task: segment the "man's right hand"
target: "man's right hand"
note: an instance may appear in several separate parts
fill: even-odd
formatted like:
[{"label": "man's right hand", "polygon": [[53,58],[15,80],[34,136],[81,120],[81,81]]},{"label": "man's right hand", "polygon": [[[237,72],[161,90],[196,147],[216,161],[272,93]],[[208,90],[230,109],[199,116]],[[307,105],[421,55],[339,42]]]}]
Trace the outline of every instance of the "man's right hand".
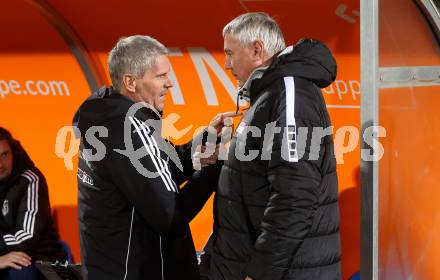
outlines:
[{"label": "man's right hand", "polygon": [[[193,166],[194,170],[200,170],[204,167],[215,164],[218,160],[220,147],[219,144],[211,143],[207,142],[204,146],[198,145],[195,152],[192,156]],[[222,137],[223,128],[230,128],[229,133],[232,133],[233,119],[234,118],[242,115],[242,113],[230,112],[218,113],[215,118],[211,121],[207,128],[208,132],[217,136],[218,137]],[[223,146],[227,143],[222,143]]]},{"label": "man's right hand", "polygon": [[214,129],[219,137],[220,135],[223,127],[228,126],[232,126],[233,121],[232,119],[236,117],[240,116],[243,114],[240,112],[237,113],[232,111],[230,112],[226,112],[217,114],[208,126],[208,129]]},{"label": "man's right hand", "polygon": [[26,253],[13,251],[0,257],[0,269],[8,268],[9,267],[20,270],[23,267],[27,267],[27,266],[31,265],[31,259]]}]

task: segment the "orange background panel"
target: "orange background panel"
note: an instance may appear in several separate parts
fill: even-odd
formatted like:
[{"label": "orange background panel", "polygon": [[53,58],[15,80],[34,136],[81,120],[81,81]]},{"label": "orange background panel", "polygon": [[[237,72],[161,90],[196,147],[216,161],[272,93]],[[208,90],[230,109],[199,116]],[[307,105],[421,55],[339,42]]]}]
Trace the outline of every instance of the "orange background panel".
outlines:
[{"label": "orange background panel", "polygon": [[[416,87],[389,89],[381,89],[379,95],[379,123],[386,128],[387,137],[380,139],[385,151],[379,165],[379,279],[440,279],[440,270],[438,266],[440,259],[440,244],[437,238],[440,227],[440,213],[436,199],[439,194],[438,183],[440,179],[438,159],[438,144],[440,140],[440,118],[438,111],[440,104],[440,86]],[[393,0],[380,1],[381,10],[379,30],[380,34],[380,67],[440,66],[439,46],[424,17],[417,10],[414,1]],[[397,4],[399,9],[394,9]]]},{"label": "orange background panel", "polygon": [[409,66],[438,66],[440,58],[439,53],[439,45],[435,41],[434,35],[422,13],[419,12],[415,1],[401,0],[386,0],[380,1],[379,28],[379,40],[380,44],[379,49],[379,66],[384,67]]},{"label": "orange background panel", "polygon": [[[90,89],[76,60],[65,43],[54,29],[37,13],[28,5],[20,0],[15,2],[2,5],[2,16],[0,20],[0,30],[4,37],[0,47],[0,80],[7,81],[15,80],[20,86],[21,95],[17,95],[11,92],[0,99],[0,125],[10,130],[17,139],[19,139],[39,169],[44,173],[48,183],[50,200],[53,209],[66,205],[76,205],[77,196],[76,177],[76,170],[67,171],[63,161],[55,155],[55,143],[58,130],[63,126],[71,125],[72,117],[79,103],[89,95]],[[52,81],[63,81],[71,94],[60,96],[56,90],[56,96],[31,95],[26,86],[27,81],[37,82],[42,80],[46,86]],[[67,240],[71,244],[75,257],[79,255],[78,228],[70,228],[66,231],[60,230],[70,225],[75,218],[76,211],[69,216],[62,217],[58,224],[62,238]],[[34,83],[30,90],[38,89]],[[44,93],[45,87],[41,86]]]},{"label": "orange background panel", "polygon": [[380,93],[380,121],[386,129],[387,137],[380,140],[386,151],[379,165],[379,174],[384,174],[380,177],[379,202],[379,263],[380,279],[440,279],[440,269],[438,265],[440,261],[440,242],[438,238],[440,231],[440,212],[437,198],[440,194],[439,185],[440,176],[438,172],[440,168],[438,146],[440,142],[440,116],[437,111],[440,106],[440,86],[434,87],[408,88],[404,89],[383,89]]}]

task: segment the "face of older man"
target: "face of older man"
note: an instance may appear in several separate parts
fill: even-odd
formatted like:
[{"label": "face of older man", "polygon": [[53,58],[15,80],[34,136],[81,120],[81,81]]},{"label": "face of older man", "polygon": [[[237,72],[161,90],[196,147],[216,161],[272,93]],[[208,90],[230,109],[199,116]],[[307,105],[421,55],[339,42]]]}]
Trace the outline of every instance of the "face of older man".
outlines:
[{"label": "face of older man", "polygon": [[228,34],[224,38],[225,65],[226,69],[230,70],[233,75],[237,80],[240,87],[246,82],[252,72],[257,68],[261,66],[262,62],[261,58],[259,55],[258,50],[255,49],[253,45],[243,47],[238,40]]},{"label": "face of older man", "polygon": [[169,60],[166,55],[162,55],[157,58],[156,63],[151,67],[144,73],[143,77],[136,79],[136,84],[135,89],[134,98],[136,102],[145,102],[149,104],[153,107],[160,112],[163,111],[165,100],[166,102],[166,96],[168,91],[173,85],[169,77],[169,74],[171,67]]},{"label": "face of older man", "polygon": [[6,140],[0,140],[0,181],[5,181],[11,175],[13,167],[13,153],[8,141]]}]

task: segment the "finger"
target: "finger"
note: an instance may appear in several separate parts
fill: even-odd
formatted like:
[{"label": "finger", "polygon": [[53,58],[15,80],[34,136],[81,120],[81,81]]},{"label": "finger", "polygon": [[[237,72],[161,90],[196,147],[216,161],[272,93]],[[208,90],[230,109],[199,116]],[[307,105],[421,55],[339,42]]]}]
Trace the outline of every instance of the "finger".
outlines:
[{"label": "finger", "polygon": [[15,269],[20,270],[23,268],[17,264],[13,262],[9,262],[11,263],[7,264],[8,267],[11,267]]},{"label": "finger", "polygon": [[218,114],[218,116],[217,114],[211,122],[210,121],[210,126],[215,126],[219,125],[222,121],[222,114]]},{"label": "finger", "polygon": [[201,163],[201,167],[205,167],[208,166],[215,164],[217,162],[213,162],[206,161],[202,162]]},{"label": "finger", "polygon": [[210,160],[216,160],[218,157],[218,153],[214,153],[214,154],[207,158]]},{"label": "finger", "polygon": [[[220,128],[220,123],[215,124],[211,123],[207,128],[207,132],[211,134],[217,134],[218,132],[219,126]],[[208,135],[208,139],[210,139],[209,137]]]},{"label": "finger", "polygon": [[14,263],[22,267],[24,266],[25,267],[30,265],[30,261],[29,263],[26,259],[20,258],[18,258],[14,260]]},{"label": "finger", "polygon": [[16,256],[16,260],[15,262],[21,265],[26,266],[27,266],[31,264],[31,258],[26,254],[22,252],[18,252]]},{"label": "finger", "polygon": [[208,158],[201,162],[204,164],[213,164],[217,162],[217,157],[215,158]]},{"label": "finger", "polygon": [[209,160],[206,158],[200,160],[200,164],[203,166],[204,165],[209,164]]},{"label": "finger", "polygon": [[206,160],[202,162],[201,161],[201,166],[204,167],[214,164],[210,162],[211,161]]},{"label": "finger", "polygon": [[198,160],[200,157],[200,152],[196,152],[192,155],[192,159],[194,160]]},{"label": "finger", "polygon": [[215,151],[216,154],[218,154],[220,150],[221,146],[220,143],[218,144],[216,144]]},{"label": "finger", "polygon": [[218,157],[218,155],[212,155],[208,157],[204,160],[208,162],[216,161]]},{"label": "finger", "polygon": [[219,146],[216,146],[212,155],[210,156],[213,157],[214,157],[218,156],[220,148]]},{"label": "finger", "polygon": [[31,261],[31,257],[25,253],[23,252],[17,252],[17,255],[22,258],[27,259],[25,260]]},{"label": "finger", "polygon": [[232,118],[240,116],[244,113],[240,112],[231,111],[229,112],[225,112],[221,114],[222,118],[223,119],[229,117],[234,117]]},{"label": "finger", "polygon": [[226,112],[218,114],[215,118],[211,121],[210,126],[216,127],[220,125],[223,125],[223,120],[226,118],[233,117],[231,118],[237,117],[242,115],[244,113],[240,112],[230,111],[231,112]]},{"label": "finger", "polygon": [[231,127],[233,124],[233,119],[232,117],[228,117],[224,119],[223,124],[225,127]]},{"label": "finger", "polygon": [[194,161],[192,162],[193,164],[193,169],[196,170],[202,170],[200,169],[204,166],[199,162],[201,161]]},{"label": "finger", "polygon": [[195,151],[197,153],[201,151],[202,147],[201,145],[197,145]]}]

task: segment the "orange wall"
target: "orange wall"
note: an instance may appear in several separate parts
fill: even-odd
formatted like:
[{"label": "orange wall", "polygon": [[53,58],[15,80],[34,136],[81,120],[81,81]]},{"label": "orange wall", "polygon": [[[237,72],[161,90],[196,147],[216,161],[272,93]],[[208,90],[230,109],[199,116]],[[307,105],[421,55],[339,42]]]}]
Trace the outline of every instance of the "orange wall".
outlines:
[{"label": "orange wall", "polygon": [[[208,2],[199,0],[158,2],[129,0],[125,1],[61,1],[49,0],[45,2],[57,16],[55,21],[48,21],[49,16],[40,14],[32,3],[38,2],[29,0],[4,3],[5,8],[0,19],[0,29],[5,39],[0,46],[0,125],[10,129],[23,144],[48,180],[52,206],[55,212],[61,237],[70,243],[76,260],[80,261],[76,209],[76,157],[72,170],[68,170],[63,160],[55,155],[56,134],[61,127],[70,125],[72,117],[77,107],[90,93],[87,81],[70,49],[56,29],[67,28],[91,56],[92,66],[96,69],[106,69],[106,55],[119,37],[134,34],[148,34],[156,37],[169,47],[176,48],[181,55],[170,57],[185,104],[176,104],[170,94],[166,102],[165,117],[175,113],[182,117],[175,122],[177,129],[192,128],[176,142],[188,141],[197,127],[207,124],[217,112],[235,110],[235,104],[219,76],[226,74],[226,84],[235,84],[233,77],[223,69],[223,62],[221,28],[232,18],[245,11],[265,11],[275,16],[284,32],[287,43],[292,44],[302,37],[311,37],[325,42],[332,50],[338,62],[338,77],[336,82],[324,91],[334,127],[337,146],[340,194],[343,271],[344,280],[359,269],[359,139],[355,133],[345,134],[339,128],[349,126],[359,127],[359,5],[358,1],[342,4],[338,1],[247,1],[217,0]],[[211,201],[191,224],[197,248],[201,249],[210,232],[212,223],[212,204]],[[207,80],[212,81],[218,105],[208,105],[200,74],[195,67],[194,58],[203,54],[208,72]],[[30,90],[25,86],[28,81],[36,83],[40,80],[40,89],[44,93],[50,81],[64,82],[70,95],[59,96],[56,91],[50,92],[48,96],[23,94]],[[11,91],[11,80],[20,85],[22,93],[18,95]],[[98,74],[99,84],[108,83],[108,76]],[[1,81],[7,82],[10,93],[5,95],[6,87]],[[12,87],[17,91],[17,86],[12,81]]]},{"label": "orange wall", "polygon": [[[395,88],[382,89],[379,94],[379,121],[386,129],[387,136],[380,141],[386,150],[379,164],[379,279],[440,279],[440,243],[437,237],[440,230],[440,210],[438,206],[440,170],[438,145],[440,141],[440,86]],[[412,1],[398,0],[380,0],[380,67],[440,66],[440,50],[423,16],[416,11],[416,6]],[[395,10],[396,5],[400,8]]]}]

